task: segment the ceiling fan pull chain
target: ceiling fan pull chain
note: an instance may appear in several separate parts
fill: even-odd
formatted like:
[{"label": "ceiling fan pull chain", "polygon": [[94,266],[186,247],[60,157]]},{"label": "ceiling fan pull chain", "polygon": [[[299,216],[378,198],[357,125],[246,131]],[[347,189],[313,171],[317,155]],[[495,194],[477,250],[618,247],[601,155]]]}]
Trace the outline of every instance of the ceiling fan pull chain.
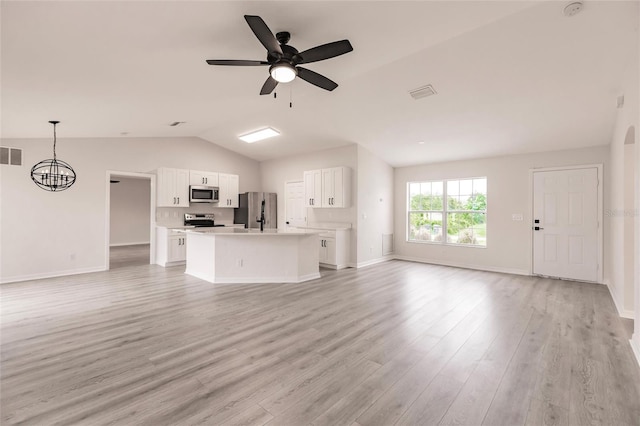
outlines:
[{"label": "ceiling fan pull chain", "polygon": [[292,101],[292,84],[290,87],[290,100],[289,105],[291,109],[293,104]]},{"label": "ceiling fan pull chain", "polygon": [[277,92],[274,92],[274,99],[277,98]]}]

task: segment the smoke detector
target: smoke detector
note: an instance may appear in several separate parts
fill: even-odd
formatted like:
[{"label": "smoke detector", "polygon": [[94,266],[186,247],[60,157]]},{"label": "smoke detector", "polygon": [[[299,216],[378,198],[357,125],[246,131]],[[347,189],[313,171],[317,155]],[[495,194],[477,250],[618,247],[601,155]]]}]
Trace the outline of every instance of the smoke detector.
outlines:
[{"label": "smoke detector", "polygon": [[433,87],[433,86],[429,84],[430,85],[423,86],[413,90],[409,91],[409,93],[414,100],[420,99],[426,97],[437,94],[437,93]]},{"label": "smoke detector", "polygon": [[575,15],[579,13],[583,8],[584,6],[582,2],[578,1],[570,3],[564,8],[563,13],[566,17],[570,17]]}]

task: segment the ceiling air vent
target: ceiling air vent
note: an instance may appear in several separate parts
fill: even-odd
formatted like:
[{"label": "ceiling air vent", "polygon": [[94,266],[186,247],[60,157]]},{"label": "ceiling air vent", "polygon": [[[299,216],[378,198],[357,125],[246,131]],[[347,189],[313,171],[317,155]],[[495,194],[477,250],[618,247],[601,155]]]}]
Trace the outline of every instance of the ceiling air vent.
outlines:
[{"label": "ceiling air vent", "polygon": [[423,98],[433,95],[438,94],[435,90],[432,85],[427,85],[410,91],[409,93],[413,99],[417,100]]}]

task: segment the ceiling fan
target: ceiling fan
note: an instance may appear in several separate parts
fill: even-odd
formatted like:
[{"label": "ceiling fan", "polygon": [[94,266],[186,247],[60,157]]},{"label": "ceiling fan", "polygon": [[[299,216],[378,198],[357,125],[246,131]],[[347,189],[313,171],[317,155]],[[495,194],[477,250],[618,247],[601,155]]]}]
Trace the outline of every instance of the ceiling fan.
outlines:
[{"label": "ceiling fan", "polygon": [[207,60],[208,65],[241,66],[270,66],[269,71],[270,75],[262,87],[259,95],[266,95],[271,93],[279,83],[285,83],[294,80],[296,76],[316,86],[329,91],[335,90],[338,84],[324,76],[308,69],[298,66],[298,64],[305,64],[319,61],[335,57],[352,51],[353,48],[348,40],[343,40],[325,44],[300,52],[292,46],[288,45],[290,38],[290,32],[278,32],[275,37],[261,17],[246,14],[244,17],[249,26],[258,39],[267,50],[267,56],[266,61],[252,60]]}]

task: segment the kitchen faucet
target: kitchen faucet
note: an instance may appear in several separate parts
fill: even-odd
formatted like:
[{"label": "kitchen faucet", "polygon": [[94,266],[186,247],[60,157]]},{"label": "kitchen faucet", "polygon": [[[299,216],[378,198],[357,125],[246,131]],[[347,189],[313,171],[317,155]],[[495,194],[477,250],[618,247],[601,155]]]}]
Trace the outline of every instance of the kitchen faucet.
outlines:
[{"label": "kitchen faucet", "polygon": [[265,200],[263,199],[261,203],[261,214],[259,219],[257,219],[257,222],[260,223],[260,231],[262,232],[264,231],[265,217],[264,211],[265,209]]}]

